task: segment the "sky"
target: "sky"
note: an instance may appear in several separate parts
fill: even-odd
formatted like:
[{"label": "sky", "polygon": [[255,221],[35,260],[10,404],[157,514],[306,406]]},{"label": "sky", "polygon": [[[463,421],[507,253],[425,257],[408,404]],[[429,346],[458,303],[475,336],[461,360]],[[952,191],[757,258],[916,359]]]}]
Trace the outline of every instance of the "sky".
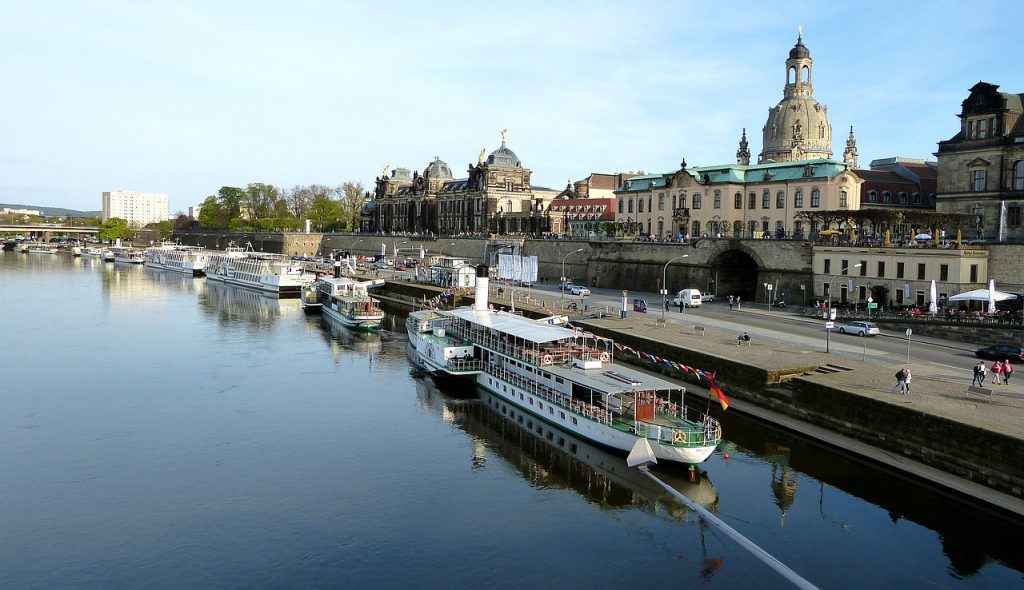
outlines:
[{"label": "sky", "polygon": [[812,57],[814,97],[829,108],[835,157],[841,159],[850,124],[855,127],[861,166],[891,156],[933,159],[936,143],[958,132],[960,104],[979,79],[1002,86],[1001,91],[1024,93],[1024,73],[1018,39],[1024,23],[1020,1],[842,2],[561,2],[520,0],[515,2],[178,1],[0,2],[0,64],[6,81],[0,94],[0,202],[98,211],[103,191],[124,189],[169,194],[171,214],[203,201],[220,187],[262,182],[286,188],[299,184],[361,182],[369,189],[385,165],[422,171],[437,155],[461,178],[482,149],[495,150],[507,128],[507,144],[533,172],[533,184],[558,189],[593,172],[673,172],[684,157],[689,167],[733,163],[741,130],[746,127],[755,159],[768,110],[782,99],[786,59],[800,27]]}]

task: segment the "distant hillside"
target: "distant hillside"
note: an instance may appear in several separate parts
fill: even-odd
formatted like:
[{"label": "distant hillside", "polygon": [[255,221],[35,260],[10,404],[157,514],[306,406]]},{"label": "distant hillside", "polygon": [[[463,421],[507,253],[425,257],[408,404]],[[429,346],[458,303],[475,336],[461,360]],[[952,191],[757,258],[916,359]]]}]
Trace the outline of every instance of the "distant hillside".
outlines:
[{"label": "distant hillside", "polygon": [[51,217],[71,216],[74,217],[89,217],[100,216],[101,211],[81,211],[77,210],[53,207],[46,207],[34,205],[0,203],[0,208],[38,210],[44,215]]}]

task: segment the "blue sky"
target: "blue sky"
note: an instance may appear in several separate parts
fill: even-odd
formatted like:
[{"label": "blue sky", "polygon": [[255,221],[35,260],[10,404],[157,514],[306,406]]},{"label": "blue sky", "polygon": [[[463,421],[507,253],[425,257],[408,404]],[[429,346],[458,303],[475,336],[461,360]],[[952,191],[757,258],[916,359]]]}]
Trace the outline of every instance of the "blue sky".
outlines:
[{"label": "blue sky", "polygon": [[221,186],[263,182],[279,185],[360,181],[369,187],[385,165],[421,170],[438,155],[460,176],[483,148],[490,152],[500,144],[499,130],[508,128],[508,144],[533,172],[534,184],[556,188],[594,172],[674,170],[684,156],[690,166],[734,162],[740,130],[745,126],[756,156],[767,111],[780,100],[785,77],[784,62],[800,24],[814,61],[814,96],[828,107],[836,155],[840,158],[849,125],[855,126],[862,167],[872,159],[896,155],[925,158],[957,131],[960,103],[977,80],[999,84],[1004,92],[1024,92],[1018,36],[1024,22],[1020,2],[527,2],[182,2],[3,2],[1,65],[5,82],[0,99],[5,122],[0,127],[0,201],[99,210],[101,191],[123,189],[169,193],[172,213],[202,200]]}]

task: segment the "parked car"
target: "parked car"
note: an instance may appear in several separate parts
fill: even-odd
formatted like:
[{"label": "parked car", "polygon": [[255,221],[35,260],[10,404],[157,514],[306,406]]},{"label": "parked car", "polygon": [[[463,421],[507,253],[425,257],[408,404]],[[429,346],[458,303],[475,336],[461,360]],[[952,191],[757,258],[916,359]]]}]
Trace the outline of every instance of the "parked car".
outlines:
[{"label": "parked car", "polygon": [[583,286],[577,285],[571,285],[570,291],[572,295],[587,296],[591,294],[589,289]]},{"label": "parked car", "polygon": [[704,302],[712,302],[714,301],[714,297],[712,293],[708,292],[702,292],[701,295],[701,301]]},{"label": "parked car", "polygon": [[975,353],[977,357],[990,360],[1008,360],[1012,362],[1024,362],[1024,348],[1013,345],[1000,344],[977,349]]},{"label": "parked car", "polygon": [[399,264],[396,268],[397,271],[404,271],[408,270],[406,266],[403,264]]},{"label": "parked car", "polygon": [[673,307],[682,304],[686,307],[698,307],[702,305],[703,301],[701,292],[699,290],[690,288],[692,289],[684,289],[678,292],[672,302]]},{"label": "parked car", "polygon": [[876,324],[864,321],[853,321],[841,325],[838,327],[838,331],[843,334],[850,333],[862,336],[872,336],[880,334],[880,330]]}]

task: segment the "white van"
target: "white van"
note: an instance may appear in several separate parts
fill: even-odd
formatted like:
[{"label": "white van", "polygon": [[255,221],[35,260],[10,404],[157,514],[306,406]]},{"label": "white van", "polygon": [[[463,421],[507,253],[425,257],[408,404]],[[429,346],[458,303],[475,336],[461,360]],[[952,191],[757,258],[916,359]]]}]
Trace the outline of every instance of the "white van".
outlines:
[{"label": "white van", "polygon": [[690,289],[680,290],[672,302],[672,305],[677,306],[681,304],[687,307],[698,307],[702,305],[702,299],[700,289]]}]

